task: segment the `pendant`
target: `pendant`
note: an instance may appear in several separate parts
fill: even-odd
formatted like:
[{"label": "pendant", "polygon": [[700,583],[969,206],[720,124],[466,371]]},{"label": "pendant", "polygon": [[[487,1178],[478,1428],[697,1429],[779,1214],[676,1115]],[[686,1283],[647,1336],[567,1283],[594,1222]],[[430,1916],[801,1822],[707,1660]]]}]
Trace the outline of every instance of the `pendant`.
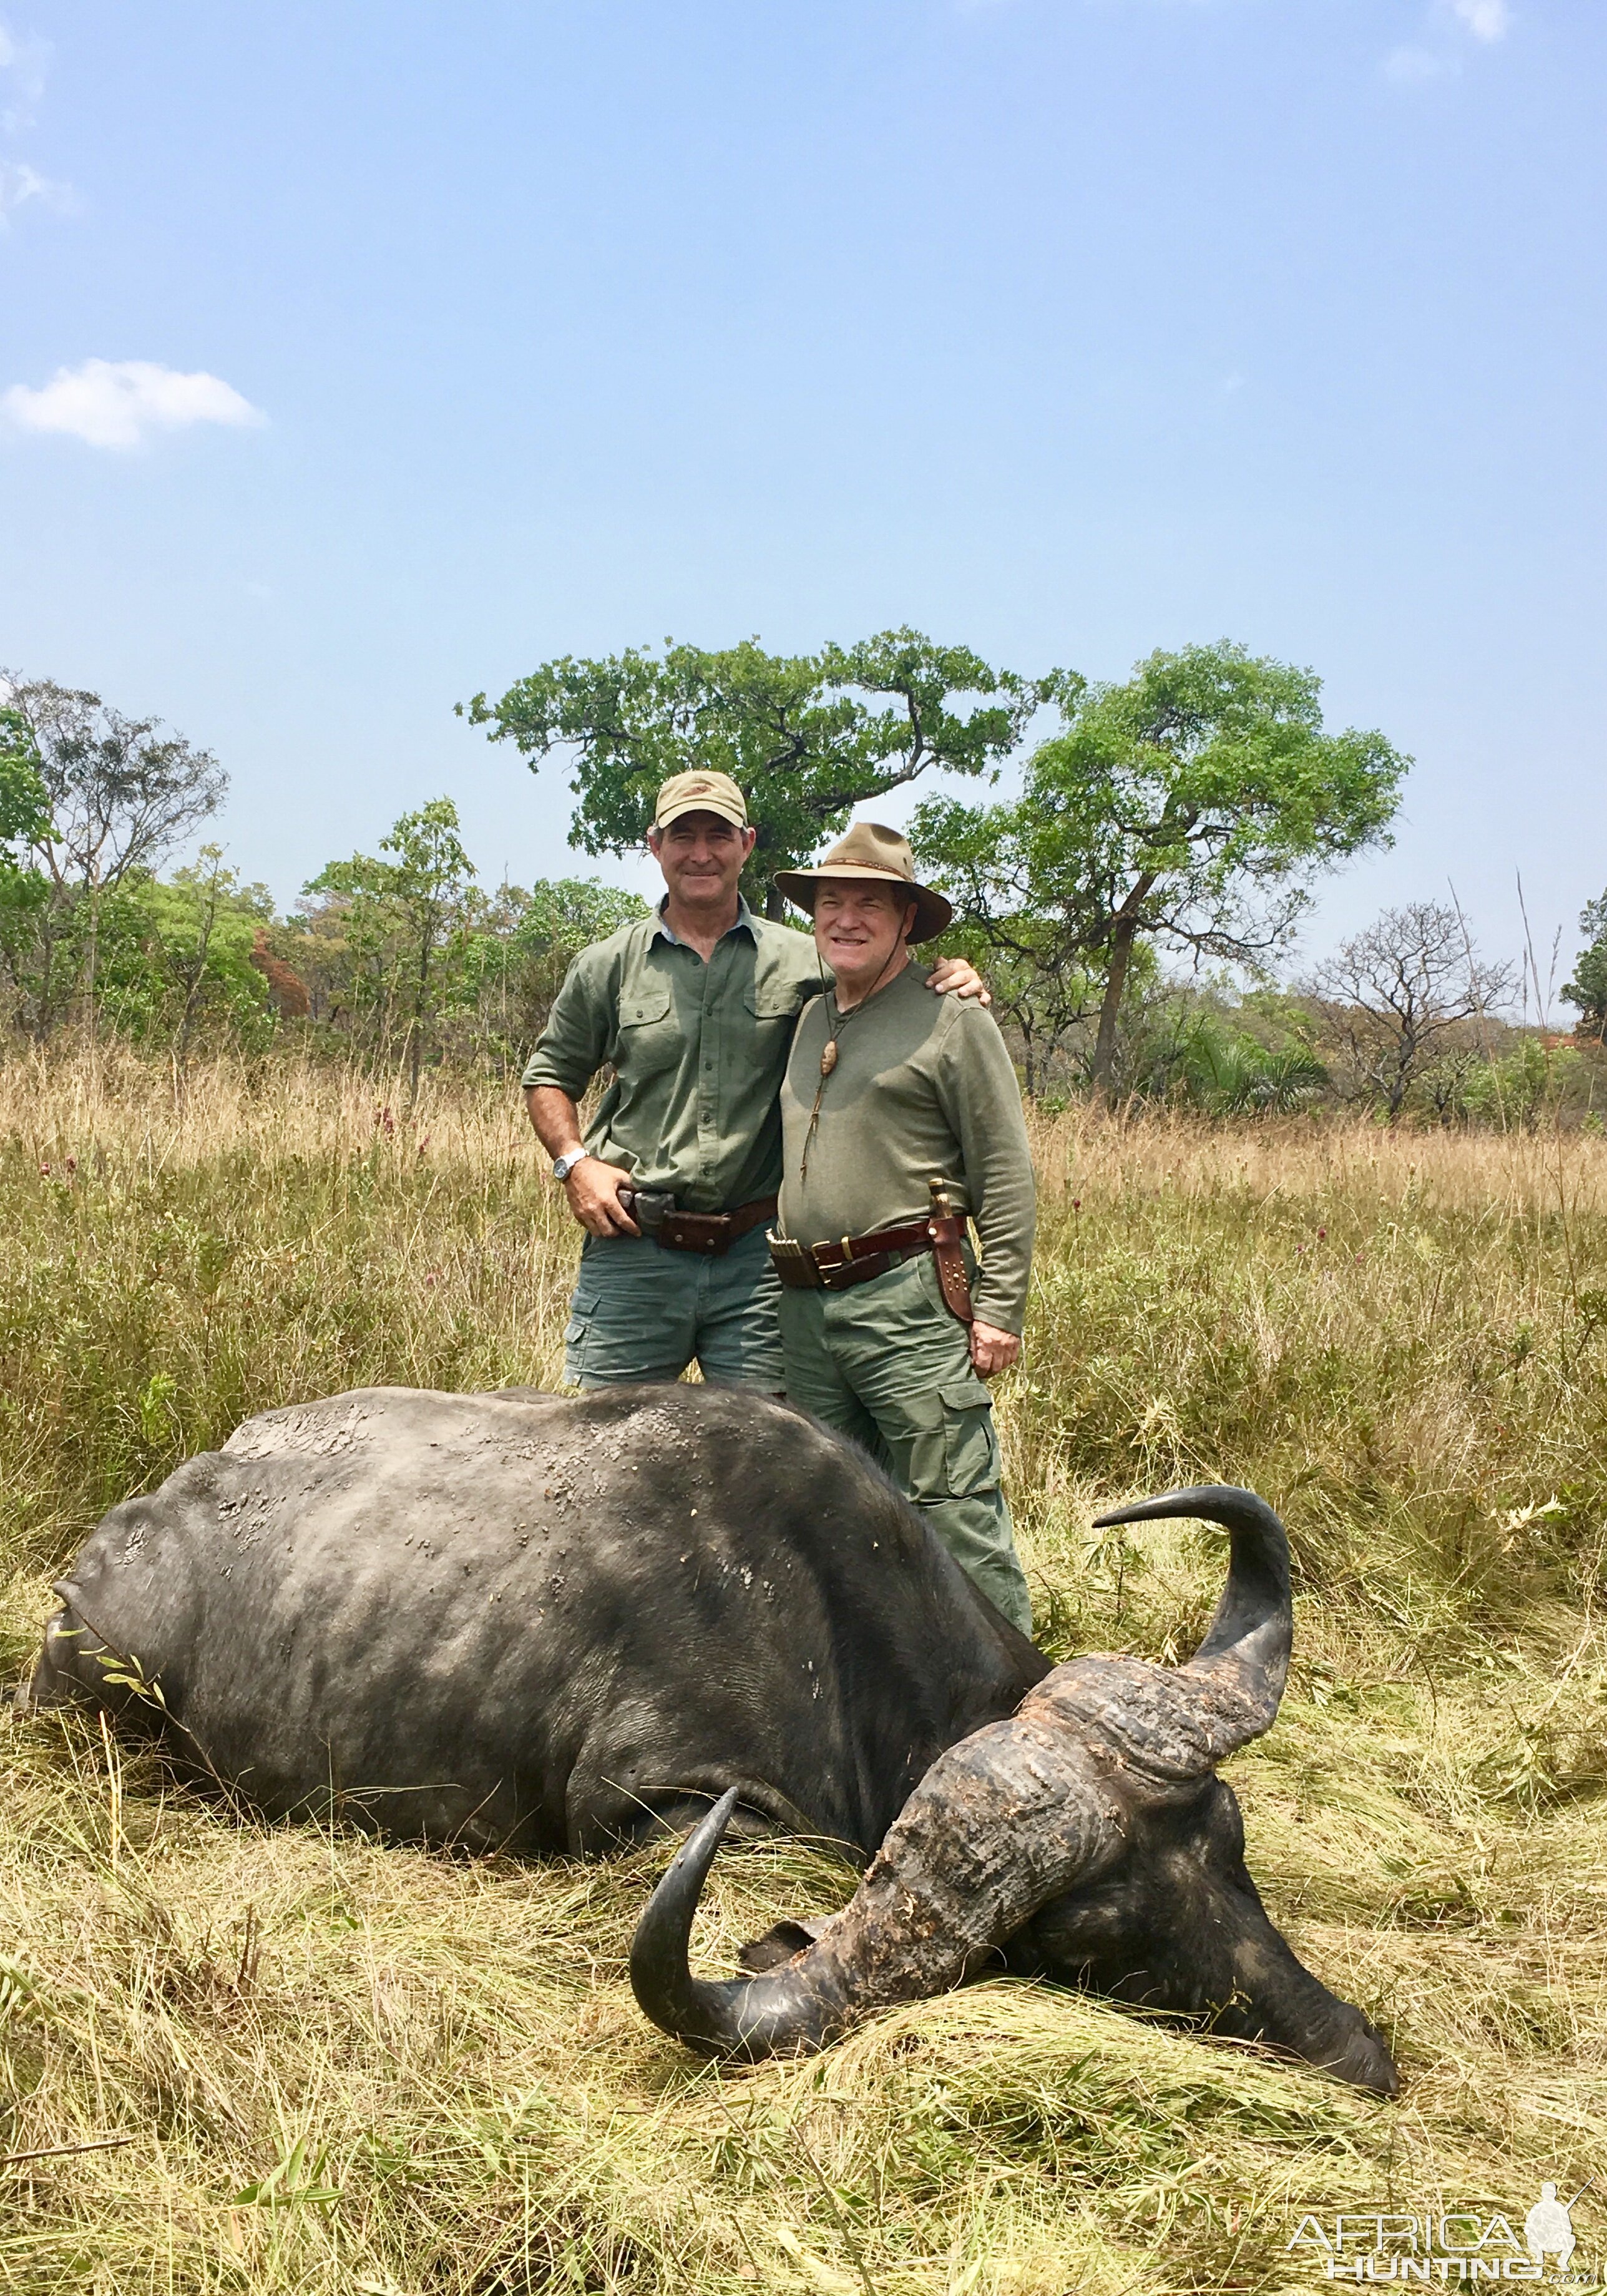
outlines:
[{"label": "pendant", "polygon": [[834,1037],[828,1040],[822,1052],[820,1062],[820,1072],[823,1078],[829,1077],[834,1069],[838,1057],[838,1042]]}]

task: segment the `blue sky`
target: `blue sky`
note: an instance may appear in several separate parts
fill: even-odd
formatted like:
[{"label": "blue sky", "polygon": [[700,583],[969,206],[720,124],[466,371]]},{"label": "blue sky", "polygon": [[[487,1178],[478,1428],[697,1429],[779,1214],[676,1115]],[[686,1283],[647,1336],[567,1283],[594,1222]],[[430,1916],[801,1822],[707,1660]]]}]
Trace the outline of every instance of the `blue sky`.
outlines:
[{"label": "blue sky", "polygon": [[1329,883],[1306,942],[1316,952],[1392,900],[1457,892],[1492,952],[1518,945],[1517,870],[1541,944],[1607,882],[1603,430],[1607,7],[1583,0],[599,0],[596,4],[5,3],[0,24],[0,660],[159,714],[216,750],[234,778],[223,832],[235,861],[287,898],[329,857],[373,843],[399,810],[448,791],[485,875],[568,871],[566,790],[455,720],[451,705],[555,655],[676,637],[801,648],[906,621],[1013,668],[1118,676],[1152,647],[1226,635],[1320,671],[1332,721],[1379,726],[1417,758],[1395,850]]}]

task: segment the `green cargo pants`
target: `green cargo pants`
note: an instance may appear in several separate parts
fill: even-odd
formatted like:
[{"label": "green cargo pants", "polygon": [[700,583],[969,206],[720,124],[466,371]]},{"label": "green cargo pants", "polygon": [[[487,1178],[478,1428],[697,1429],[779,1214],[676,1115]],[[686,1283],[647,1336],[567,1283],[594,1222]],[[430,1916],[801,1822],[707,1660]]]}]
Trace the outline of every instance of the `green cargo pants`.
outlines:
[{"label": "green cargo pants", "polygon": [[777,1395],[784,1389],[775,1305],[780,1292],[762,1226],[737,1240],[723,1256],[671,1250],[648,1237],[587,1238],[583,1250],[565,1341],[565,1379],[586,1390],[629,1383],[676,1381],[694,1358],[709,1383],[750,1387]]},{"label": "green cargo pants", "polygon": [[783,1289],[779,1303],[788,1399],[861,1444],[921,1511],[955,1558],[1006,1619],[1029,1635],[1030,1603],[1000,1480],[999,1451],[988,1390],[971,1365],[968,1330],[944,1306],[932,1257],[925,1252],[872,1281],[842,1292]]}]

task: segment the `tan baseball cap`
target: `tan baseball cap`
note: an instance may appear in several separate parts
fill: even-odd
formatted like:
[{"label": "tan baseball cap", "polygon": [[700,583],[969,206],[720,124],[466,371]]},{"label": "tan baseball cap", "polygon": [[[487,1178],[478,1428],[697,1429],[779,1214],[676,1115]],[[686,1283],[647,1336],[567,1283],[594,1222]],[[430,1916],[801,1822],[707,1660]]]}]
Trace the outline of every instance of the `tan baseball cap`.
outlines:
[{"label": "tan baseball cap", "polygon": [[774,882],[785,897],[813,915],[815,895],[821,879],[891,882],[903,887],[913,896],[916,913],[909,939],[915,944],[932,939],[946,930],[953,918],[952,906],[942,894],[918,882],[910,843],[897,831],[870,823],[857,824],[811,868],[776,871]]},{"label": "tan baseball cap", "polygon": [[658,791],[653,825],[661,830],[681,816],[695,811],[709,812],[742,829],[750,826],[744,795],[731,776],[717,771],[693,770],[671,777]]}]

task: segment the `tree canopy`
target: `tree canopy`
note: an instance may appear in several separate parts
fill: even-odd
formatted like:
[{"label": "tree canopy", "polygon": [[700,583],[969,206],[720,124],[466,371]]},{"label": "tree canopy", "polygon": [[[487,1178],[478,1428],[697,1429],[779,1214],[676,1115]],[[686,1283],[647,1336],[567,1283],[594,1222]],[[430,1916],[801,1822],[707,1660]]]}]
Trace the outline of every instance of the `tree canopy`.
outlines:
[{"label": "tree canopy", "polygon": [[1125,683],[1090,686],[1062,701],[1066,725],[1029,759],[1022,792],[1015,802],[981,808],[939,799],[917,809],[914,841],[978,932],[1013,953],[1028,921],[1039,966],[1063,979],[1095,971],[1102,981],[1093,1080],[1109,1093],[1113,1087],[1117,1021],[1136,949],[1147,941],[1256,967],[1286,941],[1318,871],[1387,838],[1407,760],[1379,732],[1324,732],[1317,676],[1226,642],[1152,654]]},{"label": "tree canopy", "polygon": [[152,718],[132,718],[103,702],[98,694],[40,680],[12,683],[7,717],[20,721],[45,801],[45,816],[28,839],[53,884],[61,890],[112,888],[133,872],[152,869],[196,825],[217,809],[228,788],[227,776],[214,757]]},{"label": "tree canopy", "polygon": [[1562,988],[1562,997],[1579,1010],[1581,1029],[1607,1043],[1607,890],[1601,897],[1587,903],[1579,918],[1579,931],[1589,938],[1575,961],[1573,978]]},{"label": "tree canopy", "polygon": [[24,713],[13,706],[0,707],[0,847],[10,845],[29,846],[47,832],[49,824],[49,801],[41,772],[37,749]]},{"label": "tree canopy", "polygon": [[714,652],[667,639],[662,655],[634,649],[598,660],[565,656],[542,665],[492,703],[482,692],[466,706],[471,722],[490,726],[492,740],[512,740],[535,769],[558,748],[571,753],[577,804],[570,840],[590,854],[622,853],[644,842],[659,784],[675,774],[696,767],[729,773],[744,791],[758,838],[745,882],[750,900],[779,917],[783,906],[768,882],[776,869],[806,863],[857,805],[884,795],[936,767],[972,776],[994,768],[1014,750],[1040,703],[1079,693],[1082,682],[1066,672],[1029,679],[991,667],[968,648],[942,646],[909,627],[793,657],[767,653],[753,640]]},{"label": "tree canopy", "polygon": [[0,956],[36,1033],[43,1037],[80,997],[94,1026],[102,922],[111,898],[144,877],[222,800],[228,779],[214,758],[152,718],[134,719],[104,703],[97,693],[0,673],[6,701],[0,726],[0,839],[23,849],[26,865],[10,867],[0,888]]},{"label": "tree canopy", "polygon": [[1457,1095],[1473,1064],[1488,1056],[1477,1039],[1458,1039],[1464,1023],[1482,1021],[1511,994],[1509,968],[1480,960],[1458,910],[1442,903],[1418,903],[1385,910],[1370,928],[1347,939],[1316,972],[1310,987],[1323,1002],[1327,1029],[1344,1049],[1353,1077],[1368,1096],[1377,1099],[1391,1124],[1397,1120],[1414,1084],[1453,1047],[1460,1056],[1443,1078],[1447,1094]]}]

